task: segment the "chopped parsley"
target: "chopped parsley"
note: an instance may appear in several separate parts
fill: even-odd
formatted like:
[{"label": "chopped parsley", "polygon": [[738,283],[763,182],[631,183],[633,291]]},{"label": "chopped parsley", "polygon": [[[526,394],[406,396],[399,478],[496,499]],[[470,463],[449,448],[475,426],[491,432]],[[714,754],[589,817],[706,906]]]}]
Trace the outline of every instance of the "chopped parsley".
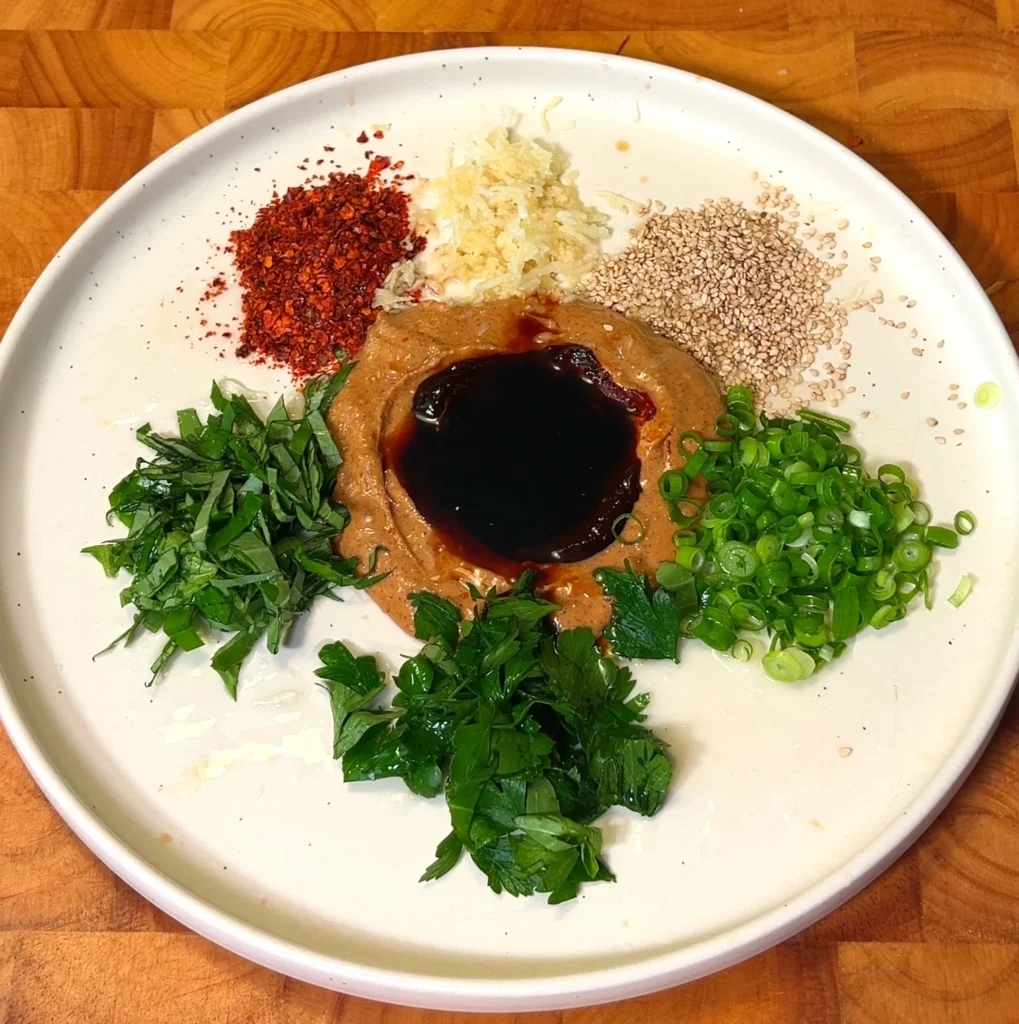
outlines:
[{"label": "chopped parsley", "polygon": [[342,758],[345,782],[400,777],[414,793],[430,798],[444,791],[452,825],[421,880],[434,880],[452,869],[466,851],[494,891],[520,895],[546,893],[553,904],[574,898],[581,883],[614,880],[602,857],[602,831],[592,823],[610,806],[621,805],[643,815],[654,815],[662,804],[673,774],[664,743],[643,725],[648,694],[632,696],[634,681],[629,669],[603,654],[592,631],[582,628],[557,633],[550,617],[557,607],[535,596],[533,573],[527,573],[505,594],[471,592],[477,603],[471,619],[463,621],[455,604],[429,593],[412,594],[416,634],[427,644],[400,667],[391,708],[368,708],[384,685],[373,656],[355,656],[341,642],[323,646],[318,674],[329,692],[334,722],[334,756]]}]

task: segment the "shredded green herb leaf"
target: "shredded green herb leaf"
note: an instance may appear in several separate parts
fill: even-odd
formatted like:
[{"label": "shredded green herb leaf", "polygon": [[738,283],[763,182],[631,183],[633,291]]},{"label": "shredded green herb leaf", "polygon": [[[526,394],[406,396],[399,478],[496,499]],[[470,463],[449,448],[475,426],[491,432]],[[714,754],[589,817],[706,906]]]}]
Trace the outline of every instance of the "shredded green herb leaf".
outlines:
[{"label": "shredded green herb leaf", "polygon": [[466,851],[494,891],[519,896],[545,892],[553,905],[575,897],[581,883],[614,879],[601,857],[603,833],[591,823],[609,806],[621,805],[643,815],[654,815],[662,804],[673,774],[664,743],[643,725],[648,695],[632,696],[634,682],[630,671],[602,653],[591,630],[577,629],[557,633],[550,617],[557,608],[534,595],[534,573],[526,573],[508,593],[489,592],[467,622],[452,603],[427,592],[413,595],[416,634],[427,642],[419,654],[404,663],[394,681],[398,691],[389,708],[367,710],[367,704],[383,685],[373,657],[353,655],[341,642],[323,647],[318,675],[329,689],[334,719],[334,754],[342,759],[345,782],[400,777],[414,793],[431,798],[444,790],[452,829],[438,845],[435,862],[421,876],[427,882],[450,871]]},{"label": "shredded green herb leaf", "polygon": [[158,435],[146,424],[137,431],[138,440],[156,453],[154,458],[144,459],[110,491],[108,520],[116,519],[129,529],[127,536],[85,548],[112,578],[125,569],[134,579],[121,593],[121,604],[136,608],[134,623],[109,646],[131,642],[140,627],[165,635],[164,647],[152,667],[151,686],[178,650],[192,650],[203,645],[203,626],[234,634],[214,654],[210,661],[235,699],[241,666],[262,635],[271,653],[276,653],[296,619],[319,597],[339,586],[367,587],[383,576],[358,576],[356,560],[337,557],[330,542],[348,523],[347,509],[332,498],[336,467],[343,461],[323,418],[354,364],[349,364],[334,375],[310,380],[304,391],[304,416],[291,418],[281,397],[264,422],[241,394],[227,398],[216,384],[211,387],[214,412],[203,424],[193,408],[178,412],[179,438]]}]

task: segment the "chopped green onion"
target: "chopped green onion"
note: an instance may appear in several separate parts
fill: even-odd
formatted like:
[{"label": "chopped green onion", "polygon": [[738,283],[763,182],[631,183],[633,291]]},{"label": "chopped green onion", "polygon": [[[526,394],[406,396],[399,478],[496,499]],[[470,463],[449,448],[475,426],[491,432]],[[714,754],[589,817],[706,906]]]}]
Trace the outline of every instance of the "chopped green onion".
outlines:
[{"label": "chopped green onion", "polygon": [[972,533],[976,526],[976,520],[972,513],[966,510],[962,510],[957,513],[954,519],[954,526],[956,531],[961,535],[968,535]]},{"label": "chopped green onion", "polygon": [[822,615],[816,615],[811,617],[801,617],[794,620],[793,630],[796,641],[806,647],[817,648],[828,642],[828,631]]},{"label": "chopped green onion", "polygon": [[871,522],[871,514],[861,510],[853,509],[848,512],[848,520],[851,525],[857,528],[864,529],[869,529]]},{"label": "chopped green onion", "polygon": [[906,479],[904,471],[898,466],[894,464],[884,464],[879,467],[877,474],[878,479],[883,483],[887,484],[893,482],[904,483]]},{"label": "chopped green onion", "polygon": [[913,523],[919,526],[925,526],[930,523],[931,515],[931,511],[928,505],[922,501],[914,500],[910,503],[909,508],[913,515]]},{"label": "chopped green onion", "polygon": [[949,603],[957,608],[961,606],[965,600],[969,597],[973,589],[974,583],[974,579],[969,573],[962,576],[954,592],[949,598]]},{"label": "chopped green onion", "polygon": [[895,527],[897,532],[902,533],[911,526],[915,521],[915,514],[909,506],[898,504],[895,509]]},{"label": "chopped green onion", "polygon": [[845,517],[841,509],[833,505],[822,505],[817,510],[815,514],[815,522],[820,526],[834,528],[840,528],[845,521]]},{"label": "chopped green onion", "polygon": [[835,640],[846,640],[858,631],[860,623],[860,609],[859,592],[855,586],[843,586],[835,592],[832,617],[832,632]]},{"label": "chopped green onion", "polygon": [[704,551],[698,547],[685,545],[677,549],[675,560],[678,565],[687,569],[695,573],[701,570],[705,564],[706,558]]},{"label": "chopped green onion", "polygon": [[[787,682],[802,679],[842,654],[848,641],[863,629],[881,629],[902,618],[920,595],[929,608],[932,591],[928,571],[936,548],[952,547],[976,525],[972,513],[958,512],[954,529],[931,525],[931,509],[920,498],[919,486],[899,464],[884,463],[873,476],[866,471],[859,450],[842,437],[850,428],[846,421],[807,409],[794,420],[773,418],[764,412],[755,422],[752,397],[742,386],[727,393],[726,411],[716,422],[717,441],[692,432],[680,436],[678,448],[686,463],[682,470],[669,470],[658,483],[676,525],[674,561],[661,563],[656,574],[658,585],[671,594],[682,615],[681,633],[737,657],[749,656],[749,643],[737,639],[737,631],[767,631],[773,645],[763,662],[768,675]],[[687,498],[690,482],[700,476],[708,494],[703,502]]]},{"label": "chopped green onion", "polygon": [[886,601],[893,597],[897,590],[897,586],[894,571],[882,569],[873,575],[868,582],[867,591],[876,601]]},{"label": "chopped green onion", "polygon": [[682,432],[678,440],[677,445],[680,454],[689,455],[697,450],[703,442],[703,438],[699,432],[691,430]]},{"label": "chopped green onion", "polygon": [[727,408],[731,411],[740,407],[750,410],[753,408],[753,395],[750,389],[744,385],[733,385],[728,390],[726,397]]},{"label": "chopped green onion", "polygon": [[667,471],[660,476],[658,486],[661,497],[668,503],[676,502],[684,496],[689,486],[689,477],[681,470],[673,469]]},{"label": "chopped green onion", "polygon": [[840,433],[848,433],[851,429],[851,424],[844,420],[811,410],[807,409],[802,409],[797,414],[798,418],[802,421],[823,426]]},{"label": "chopped green onion", "polygon": [[717,554],[718,563],[724,572],[737,579],[745,579],[753,576],[758,564],[758,560],[752,549],[744,543],[737,541],[731,541],[724,544],[719,550]]},{"label": "chopped green onion", "polygon": [[[638,543],[643,540],[646,535],[646,528],[642,520],[634,513],[624,513],[616,518],[611,525],[611,532],[618,542],[625,545],[633,545]],[[637,524],[638,530],[638,535],[631,539],[624,539],[621,535],[627,524],[631,520]]]},{"label": "chopped green onion", "polygon": [[725,652],[730,651],[736,639],[735,631],[726,623],[716,621],[703,612],[695,615],[688,624],[687,631],[689,635],[698,639],[714,649]]},{"label": "chopped green onion", "polygon": [[763,628],[766,621],[764,609],[757,601],[736,601],[730,607],[730,614],[739,627],[746,630],[756,631]]},{"label": "chopped green onion", "polygon": [[745,663],[750,661],[753,655],[753,645],[746,639],[741,638],[736,640],[731,649],[730,653],[734,660],[738,662]]},{"label": "chopped green onion", "polygon": [[673,562],[666,561],[659,564],[656,573],[656,579],[659,585],[670,591],[677,590],[694,579],[692,571]]},{"label": "chopped green onion", "polygon": [[776,559],[781,551],[781,541],[773,534],[762,534],[757,540],[755,546],[755,553],[760,563],[767,563]]},{"label": "chopped green onion", "polygon": [[686,457],[686,461],[683,467],[683,472],[691,479],[700,474],[702,470],[708,463],[710,458],[710,453],[709,453],[701,447],[688,454],[683,452]]},{"label": "chopped green onion", "polygon": [[926,538],[928,542],[937,546],[949,549],[953,549],[957,547],[958,543],[958,534],[949,528],[936,526],[929,526],[926,531]]},{"label": "chopped green onion", "polygon": [[930,559],[930,547],[919,539],[901,540],[892,552],[892,559],[901,570],[916,571],[925,567]]},{"label": "chopped green onion", "polygon": [[687,497],[683,497],[672,505],[670,512],[671,520],[684,527],[695,523],[701,514],[702,508],[701,503]]},{"label": "chopped green onion", "polygon": [[991,409],[997,406],[1000,400],[1001,392],[999,385],[994,382],[984,382],[977,387],[975,391],[974,400],[978,408]]},{"label": "chopped green onion", "polygon": [[789,683],[799,681],[807,678],[814,672],[816,664],[813,658],[806,652],[794,647],[789,647],[779,651],[771,651],[764,656],[762,663],[764,670],[769,677],[779,682]]},{"label": "chopped green onion", "polygon": [[878,607],[870,619],[870,625],[876,629],[880,629],[902,618],[905,614],[905,606],[898,604],[885,604]]}]

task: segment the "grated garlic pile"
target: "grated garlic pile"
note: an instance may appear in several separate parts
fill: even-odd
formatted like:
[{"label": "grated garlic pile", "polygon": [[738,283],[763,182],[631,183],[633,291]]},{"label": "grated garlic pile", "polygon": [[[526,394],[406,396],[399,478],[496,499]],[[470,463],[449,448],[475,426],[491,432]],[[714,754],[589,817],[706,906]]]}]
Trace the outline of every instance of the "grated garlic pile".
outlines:
[{"label": "grated garlic pile", "polygon": [[453,151],[449,150],[444,176],[425,182],[415,214],[415,228],[442,240],[428,251],[426,264],[430,283],[455,301],[475,302],[521,294],[571,292],[598,257],[600,240],[608,236],[607,216],[581,202],[575,182],[577,175],[564,155],[539,142],[519,138],[503,126],[468,143],[466,160],[455,166]]}]

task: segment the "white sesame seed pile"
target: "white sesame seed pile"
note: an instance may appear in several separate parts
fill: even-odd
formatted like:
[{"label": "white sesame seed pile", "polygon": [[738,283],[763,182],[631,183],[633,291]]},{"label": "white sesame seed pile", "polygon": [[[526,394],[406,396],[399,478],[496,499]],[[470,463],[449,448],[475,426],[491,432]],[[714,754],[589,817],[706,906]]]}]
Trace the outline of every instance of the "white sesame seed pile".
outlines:
[{"label": "white sesame seed pile", "polygon": [[766,393],[796,402],[790,389],[803,382],[802,372],[813,363],[819,349],[839,346],[847,311],[826,297],[831,282],[841,271],[808,251],[796,236],[797,223],[776,212],[751,210],[727,198],[707,201],[700,208],[650,214],[635,232],[632,242],[619,254],[602,259],[583,283],[589,297],[618,311],[645,319],[656,331],[678,342],[721,379],[723,385],[746,384],[762,397]]}]

